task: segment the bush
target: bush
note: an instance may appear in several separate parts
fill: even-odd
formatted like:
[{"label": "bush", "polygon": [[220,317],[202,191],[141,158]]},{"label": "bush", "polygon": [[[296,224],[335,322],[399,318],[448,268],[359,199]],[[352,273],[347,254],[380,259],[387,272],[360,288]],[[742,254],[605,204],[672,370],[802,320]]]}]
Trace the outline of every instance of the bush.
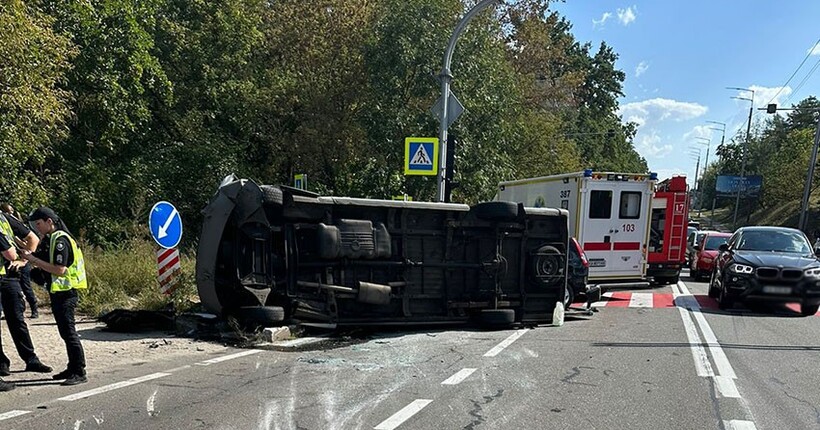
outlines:
[{"label": "bush", "polygon": [[117,248],[105,250],[81,245],[84,253],[89,289],[81,292],[78,312],[90,315],[97,316],[117,308],[149,310],[172,309],[178,312],[184,311],[191,307],[194,301],[198,301],[195,285],[195,258],[191,255],[180,253],[181,271],[178,275],[178,281],[173,293],[169,296],[161,293],[157,278],[156,245],[152,242],[141,240],[134,240]]}]

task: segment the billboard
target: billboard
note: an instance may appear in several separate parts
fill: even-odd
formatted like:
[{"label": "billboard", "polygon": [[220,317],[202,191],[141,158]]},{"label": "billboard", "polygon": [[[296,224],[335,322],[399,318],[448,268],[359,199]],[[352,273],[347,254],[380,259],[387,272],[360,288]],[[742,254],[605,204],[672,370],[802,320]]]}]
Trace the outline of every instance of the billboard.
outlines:
[{"label": "billboard", "polygon": [[716,184],[716,194],[719,196],[734,196],[740,191],[741,196],[752,197],[758,197],[762,186],[762,176],[758,175],[744,176],[732,176],[722,175],[717,177]]}]

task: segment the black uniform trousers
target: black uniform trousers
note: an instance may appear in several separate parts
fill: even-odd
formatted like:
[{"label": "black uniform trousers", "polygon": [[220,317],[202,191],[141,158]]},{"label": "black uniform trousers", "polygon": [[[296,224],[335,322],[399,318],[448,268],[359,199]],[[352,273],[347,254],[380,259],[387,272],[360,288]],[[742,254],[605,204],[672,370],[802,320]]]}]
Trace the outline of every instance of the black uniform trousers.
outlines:
[{"label": "black uniform trousers", "polygon": [[27,263],[24,267],[20,269],[19,273],[20,277],[20,282],[22,291],[32,311],[37,311],[37,299],[32,287],[31,278],[31,264]]},{"label": "black uniform trousers", "polygon": [[[15,278],[6,278],[0,278],[0,302],[5,316],[9,331],[19,355],[24,362],[29,363],[38,361],[24,316],[23,312],[24,304],[21,294],[21,288],[19,280]],[[10,361],[3,351],[1,340],[0,342],[0,363],[9,365]]]},{"label": "black uniform trousers", "polygon": [[86,367],[84,352],[80,339],[75,326],[75,312],[78,302],[78,292],[73,289],[68,291],[54,292],[50,294],[52,311],[61,337],[65,341],[68,358],[68,363],[67,370],[76,375],[85,375],[85,365]]}]

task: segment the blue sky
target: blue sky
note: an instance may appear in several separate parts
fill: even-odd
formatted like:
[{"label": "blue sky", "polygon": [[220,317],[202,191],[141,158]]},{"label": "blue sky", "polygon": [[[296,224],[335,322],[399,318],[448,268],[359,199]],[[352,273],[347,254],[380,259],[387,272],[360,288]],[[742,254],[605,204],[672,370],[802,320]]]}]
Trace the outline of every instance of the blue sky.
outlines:
[{"label": "blue sky", "polygon": [[[705,121],[725,122],[727,142],[745,124],[751,102],[730,99],[738,95],[750,97],[751,93],[724,89],[730,87],[754,88],[755,106],[762,107],[771,100],[785,106],[795,103],[810,95],[817,95],[820,84],[820,70],[809,76],[801,88],[797,88],[816,64],[820,64],[820,46],[816,47],[805,63],[788,85],[784,84],[820,38],[820,1],[763,1],[759,0],[709,1],[633,1],[629,2],[569,0],[552,6],[573,23],[573,33],[580,42],[591,42],[595,48],[603,40],[619,54],[618,67],[626,73],[624,96],[620,101],[622,118],[640,123],[634,146],[647,160],[651,171],[657,171],[662,178],[681,173],[686,174],[691,185],[697,163],[688,154],[701,148],[701,166],[705,160],[707,149],[696,137],[711,138],[710,162],[715,161],[715,148],[720,143],[721,132],[708,129],[720,126]],[[753,124],[766,118],[765,112],[755,110]]]}]

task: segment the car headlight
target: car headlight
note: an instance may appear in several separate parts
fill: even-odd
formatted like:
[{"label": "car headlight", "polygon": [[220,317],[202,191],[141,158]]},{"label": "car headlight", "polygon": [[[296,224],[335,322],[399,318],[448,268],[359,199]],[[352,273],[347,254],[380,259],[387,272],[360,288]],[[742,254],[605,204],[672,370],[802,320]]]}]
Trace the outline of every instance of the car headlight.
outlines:
[{"label": "car headlight", "polygon": [[732,264],[729,268],[729,270],[735,273],[742,274],[750,274],[754,271],[753,267],[747,265],[739,264]]},{"label": "car headlight", "polygon": [[804,275],[807,277],[812,278],[820,278],[820,268],[812,268],[804,271]]},{"label": "car headlight", "polygon": [[706,263],[710,263],[714,261],[713,260],[712,258],[702,258],[702,261]]}]

